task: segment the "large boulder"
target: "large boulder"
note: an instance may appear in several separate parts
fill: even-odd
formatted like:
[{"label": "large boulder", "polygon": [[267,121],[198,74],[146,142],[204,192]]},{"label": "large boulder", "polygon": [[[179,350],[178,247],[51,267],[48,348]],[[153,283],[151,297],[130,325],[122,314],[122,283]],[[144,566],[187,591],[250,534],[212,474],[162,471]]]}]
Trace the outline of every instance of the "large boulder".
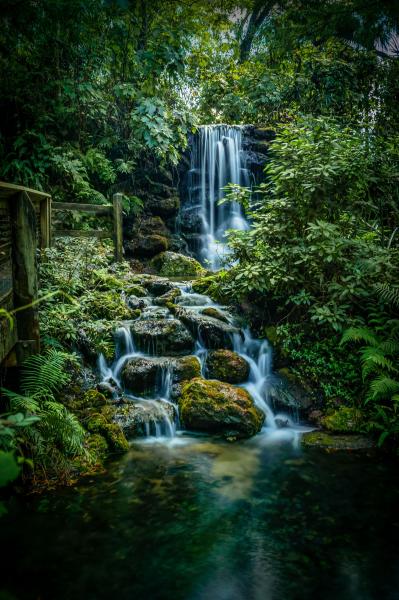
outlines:
[{"label": "large boulder", "polygon": [[295,412],[300,412],[303,416],[307,416],[310,411],[315,407],[315,398],[313,397],[312,390],[306,386],[299,378],[299,377],[287,368],[281,368],[274,376],[270,384],[270,398],[275,409],[284,411],[288,409]]},{"label": "large boulder", "polygon": [[250,437],[260,431],[264,421],[264,415],[255,405],[249,393],[245,390],[219,381],[194,378],[183,387],[179,403],[181,420],[187,429],[219,433],[230,439]]},{"label": "large boulder", "polygon": [[194,338],[182,322],[176,319],[155,319],[149,318],[136,321],[131,324],[131,329],[134,340],[138,348],[143,351],[160,356],[164,355],[176,355],[190,353],[194,347]]},{"label": "large boulder", "polygon": [[155,434],[156,428],[166,435],[170,432],[170,427],[175,418],[175,409],[173,405],[165,401],[146,400],[134,401],[126,399],[123,404],[116,408],[114,415],[114,423],[122,430],[124,435],[128,438]]},{"label": "large boulder", "polygon": [[234,334],[239,334],[239,329],[227,323],[222,322],[218,319],[204,315],[176,306],[173,310],[178,319],[182,321],[192,333],[195,337],[200,339],[207,349],[218,349],[223,348],[232,349],[233,345],[233,338]]},{"label": "large boulder", "polygon": [[206,375],[211,379],[216,379],[227,383],[238,384],[247,380],[250,372],[250,367],[247,361],[237,353],[226,349],[218,349],[209,352],[206,359]]},{"label": "large boulder", "polygon": [[330,411],[320,420],[323,427],[332,432],[343,433],[359,433],[364,425],[364,419],[362,411],[357,408],[342,406],[335,411]]},{"label": "large boulder", "polygon": [[204,273],[205,271],[198,261],[190,257],[178,253],[166,251],[159,254],[152,259],[151,263],[151,267],[161,275],[165,277],[196,277]]},{"label": "large boulder", "polygon": [[201,312],[203,315],[212,317],[226,323],[230,323],[228,319],[221,311],[214,307],[205,307]]}]

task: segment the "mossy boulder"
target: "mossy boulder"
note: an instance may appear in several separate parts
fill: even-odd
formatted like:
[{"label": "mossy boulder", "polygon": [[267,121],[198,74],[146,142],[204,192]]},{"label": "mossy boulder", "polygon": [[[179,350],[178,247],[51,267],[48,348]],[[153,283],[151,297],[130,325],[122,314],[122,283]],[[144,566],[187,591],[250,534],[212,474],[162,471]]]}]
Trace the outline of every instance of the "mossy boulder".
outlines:
[{"label": "mossy boulder", "polygon": [[114,421],[117,426],[120,427],[126,437],[129,438],[148,435],[154,432],[156,424],[160,424],[166,420],[173,422],[175,418],[175,408],[170,402],[147,400],[137,401],[125,400],[124,404],[120,405],[116,410],[114,416]]},{"label": "mossy boulder", "polygon": [[206,373],[207,377],[229,383],[236,384],[242,383],[248,379],[250,367],[247,361],[237,353],[226,349],[220,349],[209,352],[206,359]]},{"label": "mossy boulder", "polygon": [[233,345],[233,338],[234,334],[239,334],[239,329],[229,324],[208,316],[199,314],[194,311],[187,310],[184,308],[176,306],[171,308],[177,318],[184,323],[194,336],[202,341],[207,348],[212,349],[216,349],[225,348],[232,349]]},{"label": "mossy boulder", "polygon": [[166,278],[159,278],[155,276],[145,282],[145,284],[148,290],[152,295],[157,297],[162,296],[166,294],[176,287]]},{"label": "mossy boulder", "polygon": [[102,461],[108,455],[109,451],[108,445],[106,439],[101,435],[97,433],[93,433],[86,437],[86,445],[88,450],[95,459]]},{"label": "mossy boulder", "polygon": [[301,438],[301,446],[309,448],[319,448],[326,451],[371,451],[375,446],[373,440],[367,436],[354,434],[334,434],[321,431],[314,431],[312,432],[304,433]]},{"label": "mossy boulder", "polygon": [[332,432],[349,433],[360,432],[364,420],[361,411],[356,408],[344,406],[328,414],[321,419],[321,423],[324,428]]},{"label": "mossy boulder", "polygon": [[162,370],[167,368],[169,363],[168,358],[158,357],[133,357],[127,361],[123,367],[121,374],[122,381],[126,389],[136,394],[150,395],[155,392],[161,378]]},{"label": "mossy boulder", "polygon": [[199,361],[196,356],[186,356],[179,358],[175,359],[173,367],[172,377],[174,383],[181,383],[179,382],[190,380],[196,377],[200,377],[201,373],[201,366]]},{"label": "mossy boulder", "polygon": [[227,323],[229,322],[227,317],[219,310],[213,307],[207,307],[201,311],[201,314],[217,319],[223,322]]},{"label": "mossy boulder", "polygon": [[123,298],[120,292],[116,291],[96,291],[85,294],[80,300],[82,308],[90,320],[103,320],[128,319],[131,313],[129,308]]},{"label": "mossy boulder", "polygon": [[177,355],[189,353],[194,349],[194,338],[186,327],[178,319],[145,319],[134,322],[130,325],[133,337],[138,348],[143,351],[159,356],[166,355]]},{"label": "mossy boulder", "polygon": [[174,303],[177,297],[181,296],[181,290],[178,288],[173,288],[161,296],[157,297],[154,301],[154,304],[156,305],[163,306],[167,306],[169,302],[170,303]]},{"label": "mossy boulder", "polygon": [[110,273],[103,269],[93,270],[91,276],[95,285],[96,289],[100,291],[122,291],[126,282],[119,278],[115,275]]},{"label": "mossy boulder", "polygon": [[264,421],[264,415],[255,405],[249,393],[245,390],[219,381],[194,378],[183,387],[179,403],[181,419],[187,429],[202,431],[221,434],[228,438],[245,438],[253,435],[260,431]]},{"label": "mossy boulder", "polygon": [[166,277],[197,277],[205,272],[199,262],[192,258],[178,253],[166,251],[168,252],[163,252],[154,257],[151,261],[151,267],[159,274]]},{"label": "mossy boulder", "polygon": [[105,438],[108,447],[111,452],[119,453],[127,451],[129,448],[128,442],[122,430],[118,424],[111,422],[110,418],[111,414],[96,413],[96,414],[91,415],[87,423],[87,429],[90,433],[99,434]]},{"label": "mossy boulder", "polygon": [[127,296],[128,295],[133,295],[137,297],[144,297],[148,295],[146,289],[141,285],[137,283],[132,282],[125,285],[124,290]]}]

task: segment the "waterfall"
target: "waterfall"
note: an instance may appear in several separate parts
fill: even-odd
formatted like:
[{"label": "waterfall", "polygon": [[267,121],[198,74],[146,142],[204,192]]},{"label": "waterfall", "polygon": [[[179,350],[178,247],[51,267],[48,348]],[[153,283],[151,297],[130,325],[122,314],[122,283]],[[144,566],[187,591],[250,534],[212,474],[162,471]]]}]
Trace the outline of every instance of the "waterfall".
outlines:
[{"label": "waterfall", "polygon": [[192,145],[190,174],[189,181],[189,196],[191,205],[197,201],[200,212],[202,230],[200,236],[199,258],[208,268],[215,269],[219,268],[228,253],[226,242],[226,231],[230,229],[242,230],[247,229],[248,225],[240,205],[235,202],[231,202],[220,204],[225,195],[223,188],[229,183],[245,186],[249,186],[249,175],[246,167],[242,145],[242,128],[238,126],[218,125],[207,125],[200,127],[198,134],[194,136]]}]

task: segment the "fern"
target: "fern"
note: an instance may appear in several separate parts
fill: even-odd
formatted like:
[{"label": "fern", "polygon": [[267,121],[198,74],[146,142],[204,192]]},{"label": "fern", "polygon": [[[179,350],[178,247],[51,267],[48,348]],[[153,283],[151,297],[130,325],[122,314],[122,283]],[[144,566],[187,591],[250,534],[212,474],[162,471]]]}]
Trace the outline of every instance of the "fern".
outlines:
[{"label": "fern", "polygon": [[397,307],[399,307],[399,286],[395,286],[385,283],[380,284],[375,284],[375,288],[378,294],[381,298],[384,301]]},{"label": "fern", "polygon": [[350,341],[357,342],[364,342],[372,346],[377,346],[380,342],[378,336],[368,328],[350,328],[345,331],[343,335],[340,343],[342,344],[346,343]]},{"label": "fern", "polygon": [[369,390],[366,397],[366,402],[390,398],[390,399],[399,392],[399,381],[393,379],[386,376],[387,375],[382,374],[374,379],[370,384]]},{"label": "fern", "polygon": [[70,355],[55,349],[51,348],[45,355],[35,355],[26,360],[24,364],[24,369],[21,378],[21,388],[24,393],[29,396],[53,394],[63,388],[70,381],[70,377],[64,370],[66,362]]}]

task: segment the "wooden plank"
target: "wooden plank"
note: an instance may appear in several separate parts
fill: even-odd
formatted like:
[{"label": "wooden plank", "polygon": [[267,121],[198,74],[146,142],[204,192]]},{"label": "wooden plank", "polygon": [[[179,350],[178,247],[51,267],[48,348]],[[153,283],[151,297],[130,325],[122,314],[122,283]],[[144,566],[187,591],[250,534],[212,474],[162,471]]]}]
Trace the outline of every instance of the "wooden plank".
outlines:
[{"label": "wooden plank", "polygon": [[16,313],[18,335],[18,339],[34,340],[33,351],[40,352],[39,321],[37,307],[31,305],[37,298],[38,283],[36,255],[37,241],[37,221],[34,207],[27,192],[23,191],[15,197],[15,201],[10,203],[10,209],[13,237],[13,275],[14,309],[24,308]]},{"label": "wooden plank", "polygon": [[113,196],[113,206],[114,228],[115,261],[120,262],[123,260],[123,231],[122,208],[122,194],[118,193]]},{"label": "wooden plank", "polygon": [[107,231],[97,230],[54,230],[53,233],[54,237],[75,237],[86,238],[95,237],[99,239],[104,239],[112,237],[112,233]]},{"label": "wooden plank", "polygon": [[22,186],[5,182],[0,181],[0,198],[8,198],[13,195],[23,192],[27,193],[32,201],[36,201],[35,202],[44,198],[49,198],[50,194]]},{"label": "wooden plank", "polygon": [[110,205],[100,205],[77,203],[56,202],[52,202],[52,210],[65,210],[85,212],[92,213],[100,215],[111,215],[113,212],[113,207]]}]

